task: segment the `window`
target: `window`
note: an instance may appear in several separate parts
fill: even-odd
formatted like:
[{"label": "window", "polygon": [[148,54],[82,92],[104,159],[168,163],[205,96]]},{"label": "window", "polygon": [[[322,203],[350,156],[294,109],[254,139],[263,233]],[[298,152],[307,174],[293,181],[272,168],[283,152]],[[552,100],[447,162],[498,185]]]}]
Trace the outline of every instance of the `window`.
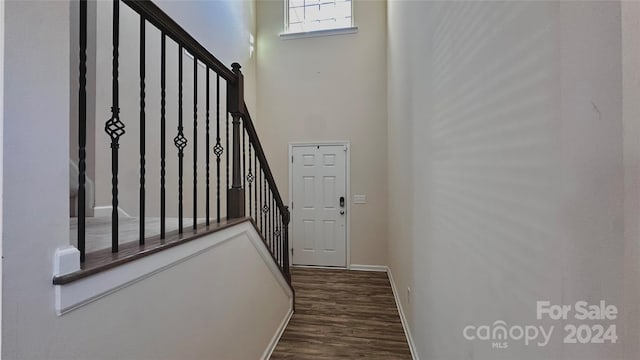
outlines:
[{"label": "window", "polygon": [[352,4],[352,0],[285,0],[285,33],[301,33],[326,30],[341,29],[350,29],[353,27]]}]

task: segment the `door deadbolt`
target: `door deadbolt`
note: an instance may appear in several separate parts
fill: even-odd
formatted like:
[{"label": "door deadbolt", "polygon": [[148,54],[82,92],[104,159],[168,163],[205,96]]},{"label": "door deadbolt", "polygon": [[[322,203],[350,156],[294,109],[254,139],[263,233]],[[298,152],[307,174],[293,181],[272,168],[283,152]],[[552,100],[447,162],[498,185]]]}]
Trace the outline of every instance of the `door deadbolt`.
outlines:
[{"label": "door deadbolt", "polygon": [[345,200],[344,196],[341,196],[339,200],[340,207],[344,207],[345,205]]}]

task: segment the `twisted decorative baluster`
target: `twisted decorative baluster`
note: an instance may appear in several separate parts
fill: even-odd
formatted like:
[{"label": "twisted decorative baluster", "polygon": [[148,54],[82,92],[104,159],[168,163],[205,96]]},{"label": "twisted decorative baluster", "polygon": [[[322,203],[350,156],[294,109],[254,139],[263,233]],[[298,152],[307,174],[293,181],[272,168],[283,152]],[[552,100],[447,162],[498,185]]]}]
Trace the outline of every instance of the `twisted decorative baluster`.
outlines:
[{"label": "twisted decorative baluster", "polygon": [[118,69],[119,65],[119,0],[113,1],[113,28],[112,39],[113,43],[112,66],[112,98],[111,117],[105,124],[105,131],[111,139],[112,159],[112,252],[118,252],[118,160],[119,138],[125,134],[125,125],[120,121],[119,114],[119,73]]}]

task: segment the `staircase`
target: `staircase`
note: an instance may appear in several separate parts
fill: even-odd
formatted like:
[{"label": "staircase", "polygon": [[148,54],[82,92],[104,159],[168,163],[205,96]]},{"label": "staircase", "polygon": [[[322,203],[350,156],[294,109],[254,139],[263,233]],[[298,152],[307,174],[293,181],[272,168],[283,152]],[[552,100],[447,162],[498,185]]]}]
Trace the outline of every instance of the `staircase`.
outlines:
[{"label": "staircase", "polygon": [[[94,118],[87,110],[88,95],[97,93],[87,89],[87,68],[96,64],[88,63],[87,49],[95,48],[88,40],[88,24],[87,0],[79,0],[78,99],[78,118],[73,120],[78,129],[78,149],[77,186],[73,185],[77,222],[77,248],[80,252],[81,270],[73,273],[54,277],[54,284],[62,285],[132,260],[215,232],[249,218],[284,278],[290,283],[288,229],[290,214],[283,202],[244,99],[244,81],[240,64],[234,63],[228,68],[153,2],[146,0],[113,0],[111,24],[111,104],[109,113],[96,114],[95,119],[107,119],[103,124],[96,123],[96,128],[103,127],[109,142],[109,149],[95,149],[109,152],[111,169],[111,227],[109,255],[102,251],[87,251],[89,215],[86,205],[88,196],[93,196],[93,185],[87,177],[87,148],[98,146],[87,142],[87,122]],[[133,159],[138,163],[138,182],[137,237],[135,244],[122,240],[118,211],[123,177],[122,163]],[[139,71],[137,82],[138,110],[137,118],[121,118],[121,83],[120,69],[124,66],[135,66]],[[139,20],[138,34],[122,33],[121,11],[134,11]],[[122,140],[129,136],[128,129],[135,124],[138,130],[138,154],[121,153]],[[121,53],[131,48],[120,46],[123,36],[140,38],[135,63],[122,62],[133,57]],[[151,101],[147,84],[152,77],[159,82],[158,97]],[[156,32],[159,36],[160,52],[150,52],[146,43]],[[151,128],[159,128],[158,149],[147,144]],[[159,191],[150,192],[146,186],[151,176],[161,179]],[[168,126],[175,119],[167,117],[169,106],[177,106],[177,127]],[[177,77],[177,98],[168,89],[168,78]],[[151,197],[159,198],[159,206],[151,208],[146,205]],[[157,219],[159,229],[149,230],[149,218]],[[152,162],[160,171],[151,175],[147,169]],[[159,72],[149,71],[151,64],[159,64]],[[177,163],[176,172],[169,171],[169,162]],[[168,194],[177,184],[177,194]],[[149,108],[151,103],[160,105],[158,109]],[[177,55],[177,66],[170,65]]]}]

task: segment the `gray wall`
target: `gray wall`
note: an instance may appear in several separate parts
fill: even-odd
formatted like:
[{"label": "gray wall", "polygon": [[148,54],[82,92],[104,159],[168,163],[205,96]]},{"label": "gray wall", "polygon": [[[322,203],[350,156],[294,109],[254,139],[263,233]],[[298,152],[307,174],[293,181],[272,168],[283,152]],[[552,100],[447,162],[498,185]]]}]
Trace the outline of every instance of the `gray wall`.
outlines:
[{"label": "gray wall", "polygon": [[[625,235],[626,230],[637,227],[637,196],[625,211],[623,147],[621,3],[617,2],[429,2],[394,1],[388,2],[388,113],[389,213],[390,217],[389,260],[421,359],[633,359],[638,354],[624,348],[637,341],[637,330],[626,320],[638,310],[628,307],[636,293],[624,286],[637,282],[637,265],[628,255],[637,245],[637,229]],[[616,304],[621,314],[617,321],[620,343],[613,345],[562,345],[564,322],[536,322],[536,300],[548,300],[556,304],[573,304],[579,300]],[[525,346],[511,340],[506,350],[491,349],[491,343],[466,341],[461,332],[466,325],[490,324],[501,319],[512,325],[557,325],[552,341],[547,347]],[[638,194],[632,166],[627,191]]]}]

